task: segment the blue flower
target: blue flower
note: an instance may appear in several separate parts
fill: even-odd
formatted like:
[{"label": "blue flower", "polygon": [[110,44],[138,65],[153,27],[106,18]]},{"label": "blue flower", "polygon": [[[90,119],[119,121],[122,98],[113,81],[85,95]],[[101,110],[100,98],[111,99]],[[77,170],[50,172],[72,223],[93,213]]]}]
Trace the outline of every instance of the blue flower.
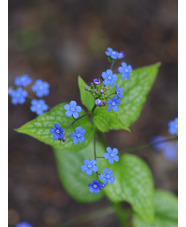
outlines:
[{"label": "blue flower", "polygon": [[11,91],[10,95],[12,98],[11,102],[13,102],[11,103],[15,105],[18,104],[23,104],[25,102],[25,98],[26,98],[28,94],[26,90],[25,90],[21,87],[20,87],[16,89]]},{"label": "blue flower", "polygon": [[8,90],[8,95],[10,95],[13,90],[12,87],[9,87]]},{"label": "blue flower", "polygon": [[23,221],[25,222],[21,222],[15,225],[17,226],[14,227],[33,227],[33,225],[29,224],[30,223]]},{"label": "blue flower", "polygon": [[106,55],[111,57],[111,58],[116,60],[117,59],[121,59],[122,57],[123,56],[116,51],[109,47],[108,49],[107,47],[107,51],[105,53]]},{"label": "blue flower", "polygon": [[31,101],[31,105],[30,109],[32,112],[36,112],[37,115],[39,115],[43,114],[44,111],[48,110],[48,106],[43,99],[38,100],[34,99]]},{"label": "blue flower", "polygon": [[108,69],[108,70],[105,71],[107,72],[102,72],[102,75],[101,75],[103,79],[104,79],[103,84],[107,86],[107,85],[114,86],[114,81],[117,81],[117,75],[115,74],[113,74],[112,70]]},{"label": "blue flower", "polygon": [[178,150],[177,143],[167,142],[166,145],[163,150],[162,149],[165,158],[169,161],[173,161],[177,160],[178,154]]},{"label": "blue flower", "polygon": [[41,80],[37,80],[33,86],[32,87],[32,91],[35,92],[38,97],[40,97],[47,96],[49,93],[49,87],[50,87],[49,83],[45,82]]},{"label": "blue flower", "polygon": [[173,119],[175,120],[169,122],[168,124],[169,128],[169,130],[168,130],[170,134],[176,134],[178,137],[178,118]]},{"label": "blue flower", "polygon": [[162,151],[163,152],[163,156],[169,161],[172,161],[177,160],[178,152],[178,150],[177,143],[169,142],[170,141],[164,142],[161,143],[162,139],[163,140],[168,139],[167,137],[158,136],[154,136],[151,140],[151,143],[160,142],[160,143],[155,144],[152,145],[153,148],[158,151]]},{"label": "blue flower", "polygon": [[104,181],[103,184],[106,185],[109,183],[109,180],[111,184],[112,183],[115,181],[115,177],[111,175],[113,174],[112,170],[110,170],[107,168],[105,168],[103,172],[105,173],[100,175],[100,180]]},{"label": "blue flower", "polygon": [[102,183],[98,182],[100,181],[95,180],[87,185],[90,187],[89,190],[91,193],[99,193],[99,192],[103,187]]},{"label": "blue flower", "polygon": [[106,149],[108,153],[104,153],[104,157],[109,160],[107,161],[111,164],[115,163],[114,162],[114,161],[118,162],[119,160],[119,156],[117,155],[118,153],[118,149],[117,148],[113,148],[113,149],[112,151],[111,147],[107,147]]},{"label": "blue flower", "polygon": [[73,142],[74,144],[78,144],[78,142],[82,143],[86,140],[85,139],[84,135],[86,131],[85,129],[82,129],[82,127],[77,127],[75,131],[77,132],[74,132],[69,136],[74,139]]},{"label": "blue flower", "polygon": [[88,175],[91,175],[92,173],[92,171],[97,172],[98,171],[98,167],[97,166],[96,167],[97,161],[93,159],[90,161],[87,159],[86,159],[82,162],[86,165],[82,165],[81,168],[82,171],[86,171],[87,176]]},{"label": "blue flower", "polygon": [[120,53],[119,51],[119,55],[121,56],[122,59],[125,55],[126,54],[122,51]]},{"label": "blue flower", "polygon": [[109,113],[113,108],[114,113],[115,112],[119,111],[118,110],[118,106],[116,105],[119,105],[121,101],[117,96],[112,97],[114,98],[108,100],[107,104],[110,105],[108,108]]},{"label": "blue flower", "polygon": [[130,77],[130,72],[132,72],[132,66],[130,65],[126,66],[128,65],[124,62],[121,63],[121,65],[123,65],[118,68],[118,72],[122,74],[121,75],[122,79],[129,79]]},{"label": "blue flower", "polygon": [[71,101],[69,106],[69,104],[65,104],[64,107],[65,110],[67,110],[65,113],[66,116],[69,117],[73,116],[75,119],[79,117],[78,111],[79,112],[83,111],[82,110],[82,109],[79,105],[78,107],[76,101],[72,101]]},{"label": "blue flower", "polygon": [[152,144],[153,149],[156,150],[161,150],[164,146],[166,142],[159,143],[157,142],[163,141],[167,139],[167,137],[161,136],[154,136],[153,138],[152,136],[151,143],[155,143],[156,144]]},{"label": "blue flower", "polygon": [[50,131],[51,134],[53,134],[53,139],[58,140],[62,140],[64,138],[63,129],[64,128],[60,127],[61,126],[57,123],[55,123],[54,126],[56,128],[51,128]]},{"label": "blue flower", "polygon": [[117,96],[123,98],[122,91],[123,93],[123,89],[117,86],[117,83],[115,86],[116,90],[117,91],[115,91]]},{"label": "blue flower", "polygon": [[28,77],[30,76],[25,74],[24,75],[16,77],[15,80],[15,85],[18,86],[27,86],[32,83],[32,79]]},{"label": "blue flower", "polygon": [[99,81],[101,80],[96,78],[94,80],[93,78],[93,82],[95,85],[99,85],[101,82]]}]

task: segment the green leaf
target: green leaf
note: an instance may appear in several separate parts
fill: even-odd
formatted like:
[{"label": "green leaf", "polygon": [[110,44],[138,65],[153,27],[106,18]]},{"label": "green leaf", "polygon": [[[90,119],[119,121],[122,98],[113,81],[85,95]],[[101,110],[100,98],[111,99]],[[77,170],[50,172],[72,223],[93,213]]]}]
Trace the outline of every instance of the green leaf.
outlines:
[{"label": "green leaf", "polygon": [[98,129],[103,132],[107,132],[112,129],[119,130],[119,129],[123,129],[129,131],[130,131],[122,122],[118,116],[116,112],[108,112],[107,107],[97,107],[94,112],[93,119],[94,122]]},{"label": "green leaf", "polygon": [[[154,203],[155,215],[155,219],[153,227],[176,227],[178,226],[178,201],[177,196],[169,192],[161,190],[157,190],[156,192],[155,190]],[[136,227],[152,227],[152,226],[147,223],[137,215],[135,214],[133,217],[133,226]]]},{"label": "green leaf", "polygon": [[123,97],[119,106],[119,109],[117,113],[122,122],[128,127],[132,125],[138,118],[142,110],[144,104],[147,98],[147,96],[157,75],[159,69],[160,63],[156,63],[156,64],[140,68],[137,69],[132,71],[131,74],[130,78],[128,79],[123,80],[120,75],[122,74],[118,74],[118,78],[117,83],[118,87],[122,87],[123,91]]},{"label": "green leaf", "polygon": [[106,167],[110,169],[111,168],[113,172],[113,176],[115,177],[115,182],[105,187],[104,190],[108,198],[113,202],[117,202],[126,201],[131,204],[134,210],[144,219],[149,223],[153,223],[154,217],[154,206],[153,201],[154,195],[154,191],[152,175],[148,167],[145,162],[144,162],[135,155],[126,154],[121,156],[119,162],[118,162],[111,166],[108,162],[102,161],[102,168]]},{"label": "green leaf", "polygon": [[[68,117],[65,115],[66,109],[65,111],[64,106],[66,104],[59,104],[50,111],[44,114],[25,124],[21,127],[15,131],[22,133],[23,133],[31,136],[55,148],[58,148],[62,150],[77,151],[82,149],[88,145],[92,139],[93,136],[95,131],[93,126],[90,122],[88,116],[86,116],[80,119],[76,122],[73,124],[74,128],[80,126],[84,129],[86,130],[85,139],[86,140],[82,143],[78,143],[77,145],[73,144],[73,139],[70,138],[71,133],[74,131],[72,126],[65,132],[66,142],[63,142],[58,140],[54,140],[52,136],[49,131],[52,127],[53,129],[55,123],[59,123],[62,128],[65,129],[75,120],[71,118],[73,117]],[[86,113],[82,109],[82,111],[80,115],[81,116]]]},{"label": "green leaf", "polygon": [[85,88],[87,85],[81,77],[79,76],[78,78],[78,82],[80,93],[82,103],[86,106],[89,111],[91,111],[93,109],[94,105],[95,101],[94,103],[94,99],[93,97],[89,92],[85,90]]},{"label": "green leaf", "polygon": [[[81,171],[81,165],[83,165],[83,163],[84,159],[88,159],[90,160],[94,158],[93,147],[93,141],[91,141],[91,143],[85,148],[77,152],[62,151],[58,149],[54,150],[55,155],[59,174],[61,181],[62,184],[69,195],[73,198],[79,202],[89,203],[91,202],[95,202],[101,199],[104,195],[103,190],[98,193],[91,193],[89,190],[88,183],[92,182],[92,181],[97,179],[96,177],[96,173],[94,173],[90,176],[86,175],[86,173]],[[103,153],[104,149],[101,145],[97,143],[97,153]]]}]

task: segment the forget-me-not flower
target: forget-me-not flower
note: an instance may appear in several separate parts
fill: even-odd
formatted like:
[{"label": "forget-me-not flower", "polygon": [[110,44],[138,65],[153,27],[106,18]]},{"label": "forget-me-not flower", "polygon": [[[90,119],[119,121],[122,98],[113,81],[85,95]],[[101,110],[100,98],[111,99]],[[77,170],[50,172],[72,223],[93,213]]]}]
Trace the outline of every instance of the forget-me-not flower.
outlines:
[{"label": "forget-me-not flower", "polygon": [[111,69],[107,69],[109,70],[106,70],[106,72],[102,72],[102,75],[101,75],[104,81],[103,80],[103,84],[107,86],[107,85],[114,86],[114,84],[115,82],[113,81],[117,81],[117,76],[115,73],[114,75]]},{"label": "forget-me-not flower", "polygon": [[33,227],[33,225],[32,225],[27,222],[23,221],[24,222],[17,223],[15,227]]},{"label": "forget-me-not flower", "polygon": [[97,166],[96,167],[97,161],[93,159],[90,161],[87,159],[86,159],[82,162],[86,165],[82,165],[81,168],[82,171],[86,171],[87,176],[88,175],[91,175],[92,173],[92,171],[97,172],[98,171],[98,167]]},{"label": "forget-me-not flower", "polygon": [[111,147],[107,147],[106,149],[108,153],[104,153],[104,157],[109,160],[107,161],[111,164],[115,163],[114,162],[114,161],[118,162],[119,160],[119,156],[117,155],[118,153],[118,149],[117,148],[113,148],[113,149],[112,151]]},{"label": "forget-me-not flower", "polygon": [[86,130],[81,127],[78,127],[74,130],[77,132],[71,132],[73,133],[69,136],[74,139],[73,142],[74,144],[78,144],[78,142],[83,143],[85,140],[84,134],[86,133]]},{"label": "forget-me-not flower", "polygon": [[64,138],[64,134],[62,126],[61,128],[60,125],[57,123],[55,123],[54,126],[56,128],[51,128],[50,131],[51,134],[53,134],[53,139],[58,140],[63,139]]},{"label": "forget-me-not flower", "polygon": [[73,101],[73,100],[69,103],[71,104],[66,104],[64,105],[64,109],[67,110],[65,113],[66,116],[69,117],[73,116],[75,119],[79,117],[79,113],[77,113],[82,111],[82,109],[79,105],[78,107],[76,101]]},{"label": "forget-me-not flower", "polygon": [[119,111],[118,110],[118,106],[116,105],[119,105],[121,101],[117,96],[112,97],[114,98],[108,100],[107,104],[109,105],[108,109],[109,113],[113,108],[114,113],[115,112]]},{"label": "forget-me-not flower", "polygon": [[49,93],[49,87],[50,87],[49,83],[45,82],[41,80],[37,80],[33,86],[32,87],[32,91],[35,92],[38,97],[40,97],[47,96]]},{"label": "forget-me-not flower", "polygon": [[169,130],[168,130],[170,134],[176,134],[178,137],[178,118],[173,119],[175,120],[169,122],[168,124],[169,128]]},{"label": "forget-me-not flower", "polygon": [[12,87],[9,87],[8,90],[8,95],[10,95],[13,90]]},{"label": "forget-me-not flower", "polygon": [[106,55],[111,57],[111,58],[116,60],[117,59],[121,59],[123,55],[118,53],[118,52],[109,47],[108,47],[106,52],[105,53]]},{"label": "forget-me-not flower", "polygon": [[95,85],[99,85],[101,83],[100,79],[95,78],[94,80],[93,78],[93,82]]},{"label": "forget-me-not flower", "polygon": [[112,183],[115,181],[115,177],[111,175],[113,174],[112,170],[110,170],[107,168],[105,168],[103,172],[105,173],[100,175],[100,180],[102,180],[104,185],[107,185],[109,182],[109,180],[111,184]]},{"label": "forget-me-not flower", "polygon": [[31,111],[37,113],[35,114],[40,115],[47,110],[48,110],[48,105],[44,102],[46,101],[42,99],[38,100],[34,99],[31,101],[31,105],[30,109]]},{"label": "forget-me-not flower", "polygon": [[124,62],[122,62],[120,67],[118,68],[118,72],[122,74],[121,75],[122,79],[129,79],[130,77],[130,72],[132,72],[132,66],[130,65],[126,66],[128,65]]},{"label": "forget-me-not flower", "polygon": [[[155,136],[151,139],[151,143],[154,143],[156,144],[152,144],[152,148],[153,146],[154,150],[161,151],[163,152],[163,156],[169,161],[173,161],[177,159],[178,154],[178,150],[177,143],[169,142],[171,141],[161,142],[162,141],[163,141],[169,138],[161,136]],[[158,143],[155,142],[160,142]]]},{"label": "forget-me-not flower", "polygon": [[99,193],[99,191],[103,188],[103,184],[96,180],[95,180],[87,185],[90,187],[89,190],[91,193]]},{"label": "forget-me-not flower", "polygon": [[16,77],[15,80],[15,85],[18,86],[27,86],[32,83],[32,79],[28,77],[30,76],[26,74],[24,74],[24,75]]},{"label": "forget-me-not flower", "polygon": [[117,83],[115,86],[116,90],[115,91],[117,96],[121,98],[123,98],[122,91],[123,93],[123,89],[122,88],[117,86]]},{"label": "forget-me-not flower", "polygon": [[15,105],[18,104],[22,104],[24,103],[26,98],[28,95],[27,91],[25,90],[21,87],[20,87],[16,89],[11,91],[10,95],[12,98],[11,102],[13,102],[11,103]]}]

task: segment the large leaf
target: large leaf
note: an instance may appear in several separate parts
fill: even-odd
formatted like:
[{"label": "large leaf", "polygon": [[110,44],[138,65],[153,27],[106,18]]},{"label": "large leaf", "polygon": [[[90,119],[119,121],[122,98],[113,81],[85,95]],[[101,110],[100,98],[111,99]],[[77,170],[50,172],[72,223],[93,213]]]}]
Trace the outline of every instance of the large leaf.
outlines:
[{"label": "large leaf", "polygon": [[[100,131],[106,132],[113,129],[121,129],[128,130],[127,126],[128,127],[132,125],[138,118],[142,110],[144,104],[147,98],[147,96],[150,90],[157,75],[159,69],[160,63],[156,63],[156,64],[140,68],[133,70],[129,79],[122,80],[121,75],[122,74],[118,74],[118,79],[116,83],[118,87],[122,87],[124,97],[120,99],[122,100],[118,107],[120,108],[116,113],[112,111],[110,112],[107,111],[108,105],[105,107],[97,107],[94,113],[93,119],[95,124]],[[81,95],[81,99],[84,105],[90,110],[94,107],[94,100],[91,94],[84,89],[87,85],[79,76],[79,86]],[[108,95],[114,92],[115,87],[109,87]]]},{"label": "large leaf", "polygon": [[113,176],[115,176],[115,182],[106,186],[104,190],[105,190],[106,194],[111,201],[116,202],[126,201],[131,204],[134,210],[144,219],[149,223],[153,223],[154,217],[154,203],[153,205],[154,192],[153,181],[151,173],[147,165],[140,159],[134,155],[125,154],[121,156],[119,162],[109,166],[108,162],[103,161],[101,162],[102,168],[106,167],[113,170]]},{"label": "large leaf", "polygon": [[[72,117],[68,117],[65,115],[66,109],[65,111],[64,107],[65,104],[59,104],[50,111],[49,112],[42,115],[27,123],[15,131],[29,135],[43,142],[56,148],[58,148],[62,150],[77,151],[82,149],[87,146],[90,142],[94,134],[94,128],[92,124],[90,122],[88,117],[86,116],[80,119],[76,122],[74,124],[74,128],[80,126],[84,129],[86,130],[85,139],[84,143],[79,143],[76,145],[73,144],[73,139],[70,138],[70,135],[73,131],[73,127],[71,127],[67,130],[65,134],[66,138],[66,142],[63,142],[58,140],[54,140],[52,136],[49,131],[50,129],[54,127],[54,123],[59,123],[62,128],[64,129],[70,125],[73,121]],[[80,116],[84,114],[86,112],[82,111]]]},{"label": "large leaf", "polygon": [[86,106],[89,111],[91,111],[93,109],[94,105],[95,101],[94,103],[94,99],[93,97],[89,92],[85,90],[85,88],[87,85],[81,77],[79,75],[78,79],[78,83],[80,91],[81,100],[84,105]]},{"label": "large leaf", "polygon": [[[69,195],[76,200],[80,202],[85,202],[85,203],[98,201],[100,199],[104,196],[103,191],[101,191],[98,193],[91,193],[89,190],[88,183],[92,182],[92,181],[97,179],[96,177],[96,173],[94,173],[90,176],[86,175],[86,173],[81,171],[80,167],[83,165],[83,161],[84,159],[88,159],[90,160],[94,158],[93,141],[91,141],[91,143],[85,148],[77,152],[62,151],[58,149],[54,150],[55,155],[59,174],[61,181],[62,184]],[[103,151],[104,148],[99,144],[98,143],[96,147],[97,149],[97,153],[99,154],[103,154],[104,150]]]},{"label": "large leaf", "polygon": [[130,131],[122,122],[118,116],[116,112],[108,112],[107,107],[97,107],[93,116],[93,120],[98,129],[103,132],[107,132],[112,129],[123,129],[129,131]]},{"label": "large leaf", "polygon": [[[155,215],[155,219],[153,227],[176,227],[178,226],[178,202],[177,197],[173,194],[169,192],[161,190],[157,190],[155,193],[154,201]],[[152,226],[147,223],[137,215],[134,215],[133,220],[133,227],[152,227]]]},{"label": "large leaf", "polygon": [[137,69],[132,71],[131,74],[130,78],[128,79],[123,80],[120,75],[119,73],[118,76],[117,85],[123,89],[123,93],[124,97],[121,99],[121,103],[120,103],[118,112],[117,113],[123,123],[128,127],[132,125],[138,118],[142,110],[144,104],[147,98],[147,96],[157,75],[159,69],[160,63],[156,63],[156,64],[140,68]]}]

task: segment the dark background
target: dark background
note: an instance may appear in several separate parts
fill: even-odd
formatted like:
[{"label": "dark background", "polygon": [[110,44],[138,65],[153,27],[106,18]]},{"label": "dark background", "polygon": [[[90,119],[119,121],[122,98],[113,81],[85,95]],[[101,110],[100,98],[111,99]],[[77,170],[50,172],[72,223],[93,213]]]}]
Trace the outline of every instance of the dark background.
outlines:
[{"label": "dark background", "polygon": [[[138,121],[131,127],[132,133],[121,131],[107,133],[105,137],[111,147],[123,148],[148,142],[154,134],[168,136],[168,122],[177,116],[177,31],[177,0],[115,0],[90,1],[84,0],[50,0],[32,0],[28,1],[18,0],[9,0],[9,86],[13,85],[15,77],[28,73],[33,80],[41,79],[50,83],[50,95],[44,99],[50,107],[62,102],[68,102],[73,99],[80,101],[77,83],[77,76],[81,75],[88,83],[95,77],[100,76],[102,71],[106,71],[108,64],[104,52],[108,46],[119,51],[123,50],[127,54],[124,60],[135,68],[161,61],[162,65],[158,76]],[[26,104],[14,106],[9,101],[9,226],[14,226],[17,222],[25,220],[37,227],[52,227],[71,219],[91,212],[109,205],[105,199],[95,204],[79,204],[69,197],[60,184],[51,147],[43,144],[28,136],[12,131],[37,116],[29,110],[30,100]],[[160,152],[156,152],[151,149],[147,149],[135,152],[148,163],[153,173],[156,188],[162,188],[177,193],[177,161],[172,162],[166,161]],[[110,215],[96,220],[74,226],[119,226],[115,215]]]}]

